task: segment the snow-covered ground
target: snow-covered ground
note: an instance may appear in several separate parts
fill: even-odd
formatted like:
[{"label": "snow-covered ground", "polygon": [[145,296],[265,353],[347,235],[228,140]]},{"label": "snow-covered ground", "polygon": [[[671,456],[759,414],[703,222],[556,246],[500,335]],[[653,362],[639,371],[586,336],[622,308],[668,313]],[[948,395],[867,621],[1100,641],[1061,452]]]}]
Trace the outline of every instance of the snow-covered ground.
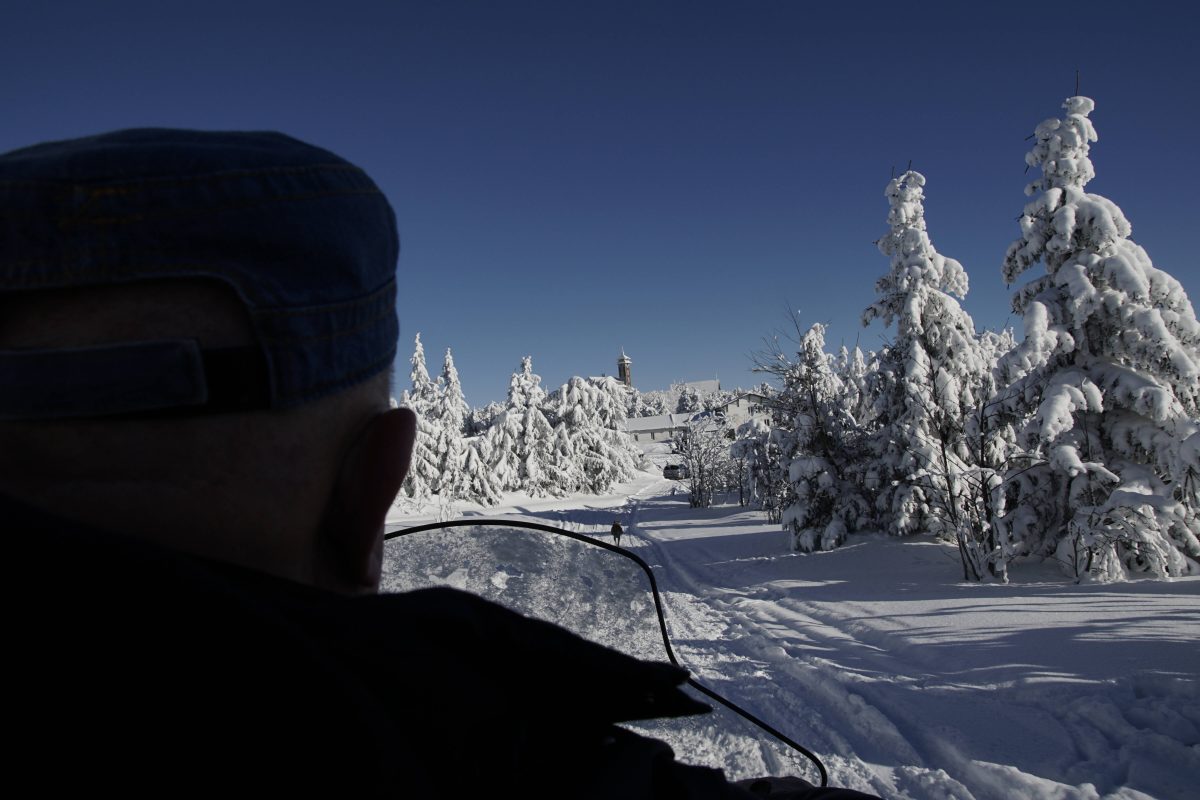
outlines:
[{"label": "snow-covered ground", "polygon": [[[627,528],[622,544],[654,565],[679,659],[703,682],[816,752],[829,768],[832,783],[895,798],[1196,798],[1200,776],[1200,578],[1082,586],[1066,581],[1052,564],[1017,564],[1007,586],[963,583],[956,550],[927,538],[856,537],[836,551],[804,555],[788,553],[785,534],[754,511],[731,506],[702,510],[689,508],[684,491],[671,496],[672,482],[644,474],[614,495],[548,500],[509,496],[506,505],[490,510],[471,505],[388,519],[392,529],[460,515],[539,521],[605,537],[615,518]],[[701,744],[668,736],[683,760],[720,761],[736,778],[774,761],[746,759],[736,736]]]}]

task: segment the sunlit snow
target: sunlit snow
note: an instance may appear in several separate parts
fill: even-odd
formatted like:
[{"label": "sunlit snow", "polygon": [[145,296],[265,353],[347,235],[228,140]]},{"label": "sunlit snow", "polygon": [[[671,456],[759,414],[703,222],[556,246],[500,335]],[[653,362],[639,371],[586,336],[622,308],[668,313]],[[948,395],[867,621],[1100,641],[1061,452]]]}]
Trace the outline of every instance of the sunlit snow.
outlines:
[{"label": "sunlit snow", "polygon": [[[696,678],[817,752],[831,771],[832,783],[895,798],[1180,798],[1191,796],[1200,776],[1200,577],[1103,585],[1076,585],[1051,563],[1021,561],[1011,568],[1009,585],[963,583],[956,550],[927,537],[853,536],[838,550],[808,554],[789,552],[786,532],[766,522],[760,512],[731,505],[693,510],[671,482],[645,473],[613,494],[549,500],[510,495],[496,509],[464,504],[453,510],[460,515],[539,521],[606,540],[614,518],[627,529],[622,544],[649,561],[664,592],[668,622],[679,658]],[[722,767],[735,776],[805,767],[758,747],[724,716],[696,733],[664,733],[682,759]],[[402,517],[398,508],[389,528],[433,521],[433,517]],[[513,569],[480,564],[486,579]],[[562,573],[563,597],[578,575]],[[462,583],[457,569],[447,580]]]}]

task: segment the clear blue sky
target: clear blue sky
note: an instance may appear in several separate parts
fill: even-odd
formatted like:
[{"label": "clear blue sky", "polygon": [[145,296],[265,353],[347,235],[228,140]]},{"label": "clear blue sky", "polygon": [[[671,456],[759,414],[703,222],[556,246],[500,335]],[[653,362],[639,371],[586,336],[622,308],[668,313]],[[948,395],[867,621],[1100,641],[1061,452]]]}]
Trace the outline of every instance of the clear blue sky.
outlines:
[{"label": "clear blue sky", "polygon": [[471,404],[504,398],[509,375],[527,353],[551,389],[573,374],[613,374],[619,347],[632,356],[635,384],[644,390],[718,375],[725,386],[753,384],[748,355],[796,309],[804,322],[825,321],[830,342],[878,347],[884,331],[857,325],[888,262],[871,244],[886,230],[883,191],[893,166],[912,165],[927,176],[927,218],[935,247],[964,263],[973,284],[966,305],[980,327],[1006,324],[1009,296],[998,268],[1023,206],[1025,138],[1040,120],[1057,114],[1081,69],[1083,93],[1097,100],[1094,190],[1121,205],[1156,265],[1180,278],[1195,303],[1200,291],[1200,261],[1193,236],[1200,213],[1200,68],[1196,67],[1200,14],[1191,4],[1146,2],[1033,3],[569,2],[183,2],[14,2],[0,27],[0,150],[130,126],[276,129],[331,149],[366,168],[396,207],[401,233],[401,376],[406,379],[412,334],[420,330],[434,368],[451,345]]}]

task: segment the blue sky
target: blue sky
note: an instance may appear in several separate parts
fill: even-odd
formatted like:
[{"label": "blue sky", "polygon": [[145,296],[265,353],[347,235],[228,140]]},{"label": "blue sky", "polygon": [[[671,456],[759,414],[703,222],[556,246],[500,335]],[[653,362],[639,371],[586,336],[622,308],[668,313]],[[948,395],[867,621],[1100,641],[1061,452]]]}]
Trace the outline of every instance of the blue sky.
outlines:
[{"label": "blue sky", "polygon": [[1121,205],[1155,264],[1179,278],[1194,301],[1200,291],[1200,262],[1192,236],[1200,211],[1198,11],[1181,3],[865,3],[387,2],[10,2],[0,34],[0,150],[119,128],[145,125],[279,130],[333,150],[368,170],[396,207],[401,233],[401,378],[418,330],[435,365],[452,346],[469,403],[503,399],[511,372],[527,353],[551,389],[573,374],[613,374],[619,347],[630,355],[639,389],[719,376],[724,386],[752,385],[749,355],[796,310],[804,323],[826,322],[829,342],[878,347],[887,331],[857,323],[888,263],[872,244],[886,229],[883,191],[893,167],[912,166],[927,175],[927,221],[936,248],[964,263],[973,284],[965,305],[981,328],[1013,323],[998,268],[1023,206],[1025,138],[1040,120],[1057,114],[1080,69],[1083,93],[1097,100],[1094,190]]}]

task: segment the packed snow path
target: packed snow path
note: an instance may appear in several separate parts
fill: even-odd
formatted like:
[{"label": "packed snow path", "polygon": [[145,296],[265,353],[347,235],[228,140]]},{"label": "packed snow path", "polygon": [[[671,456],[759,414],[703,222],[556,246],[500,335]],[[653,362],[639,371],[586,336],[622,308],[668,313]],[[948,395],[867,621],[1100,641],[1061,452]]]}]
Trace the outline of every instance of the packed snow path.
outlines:
[{"label": "packed snow path", "polygon": [[1200,780],[1200,578],[1082,587],[1064,581],[1051,564],[1018,567],[1009,586],[963,584],[955,550],[930,540],[860,536],[833,553],[789,554],[785,535],[755,511],[728,506],[705,510],[689,508],[685,493],[669,494],[673,482],[643,477],[622,496],[522,502],[499,510],[471,511],[490,517],[521,516],[605,537],[615,517],[627,528],[622,544],[652,563],[666,602],[668,623],[679,659],[704,683],[819,753],[830,770],[832,783],[895,798],[1191,798]]}]

